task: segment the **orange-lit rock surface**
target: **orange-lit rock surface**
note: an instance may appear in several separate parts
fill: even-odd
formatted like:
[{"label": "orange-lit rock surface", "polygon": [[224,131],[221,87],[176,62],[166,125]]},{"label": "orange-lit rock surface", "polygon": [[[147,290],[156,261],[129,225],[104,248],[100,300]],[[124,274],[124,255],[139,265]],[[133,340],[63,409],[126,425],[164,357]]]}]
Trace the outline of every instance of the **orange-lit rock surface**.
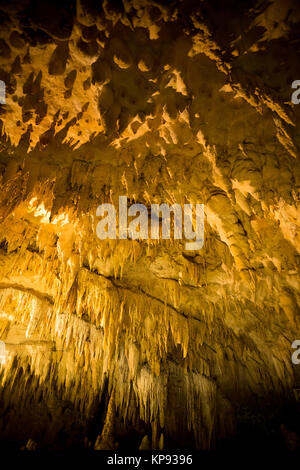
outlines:
[{"label": "orange-lit rock surface", "polygon": [[[177,446],[208,449],[246,429],[265,439],[268,433],[280,436],[294,431],[287,409],[296,409],[293,389],[300,385],[300,373],[291,360],[293,340],[300,339],[299,302],[299,185],[300,107],[291,103],[292,81],[300,79],[299,40],[300,13],[296,1],[255,2],[177,1],[170,3],[138,0],[118,2],[35,2],[25,1],[0,3],[0,79],[6,83],[6,105],[0,105],[0,339],[6,343],[5,359],[0,366],[0,438],[21,448],[30,438],[39,448],[67,448],[77,445],[88,448],[158,448]],[[148,207],[154,203],[205,203],[205,239],[202,251],[185,251],[184,240],[98,240],[96,230],[98,205],[107,201],[117,205],[119,194]]]}]

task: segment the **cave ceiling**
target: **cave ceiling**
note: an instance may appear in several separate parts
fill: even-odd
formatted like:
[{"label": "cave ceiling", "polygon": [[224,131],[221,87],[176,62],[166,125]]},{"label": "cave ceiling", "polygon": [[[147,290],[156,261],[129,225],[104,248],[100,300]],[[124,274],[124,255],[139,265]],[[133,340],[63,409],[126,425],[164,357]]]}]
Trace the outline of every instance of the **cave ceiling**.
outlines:
[{"label": "cave ceiling", "polygon": [[[0,79],[6,84],[6,101],[0,109],[0,338],[5,345],[5,356],[0,367],[0,437],[20,443],[30,438],[41,447],[82,445],[114,449],[134,429],[136,444],[158,448],[180,442],[203,450],[213,447],[217,441],[234,435],[242,408],[277,410],[280,403],[293,400],[293,389],[300,387],[300,373],[291,360],[293,341],[299,338],[299,259],[300,107],[291,102],[293,80],[300,79],[299,40],[300,13],[296,1],[200,1],[82,1],[38,2],[26,1],[0,2]],[[204,244],[200,250],[186,251],[184,240],[98,239],[96,208],[105,202],[118,206],[119,196],[126,196],[131,204],[204,204]],[[58,443],[58,433],[61,429],[65,441]]]}]

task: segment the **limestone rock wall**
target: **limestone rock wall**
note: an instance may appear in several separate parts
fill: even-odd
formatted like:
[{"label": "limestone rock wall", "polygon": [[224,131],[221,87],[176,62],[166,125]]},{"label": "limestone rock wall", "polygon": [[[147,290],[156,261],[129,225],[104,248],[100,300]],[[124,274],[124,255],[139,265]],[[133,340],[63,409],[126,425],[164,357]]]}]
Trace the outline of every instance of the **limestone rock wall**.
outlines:
[{"label": "limestone rock wall", "polygon": [[[300,79],[299,36],[300,14],[295,1],[258,2],[180,1],[83,1],[37,2],[27,0],[0,4],[0,79],[6,83],[6,105],[0,105],[0,338],[6,345],[5,361],[0,365],[0,437],[20,444],[32,437],[39,447],[64,448],[79,444],[88,447],[101,442],[112,448],[130,442],[137,449],[142,441],[153,448],[180,445],[207,449],[236,434],[241,423],[261,420],[260,430],[266,425],[278,430],[283,423],[285,403],[295,407],[293,389],[300,383],[291,360],[291,344],[299,335],[299,185],[300,107],[291,103],[292,81]],[[98,240],[96,233],[96,207],[105,201],[118,205],[119,194],[148,207],[154,203],[205,203],[205,247],[196,252],[186,251],[182,240]]]}]

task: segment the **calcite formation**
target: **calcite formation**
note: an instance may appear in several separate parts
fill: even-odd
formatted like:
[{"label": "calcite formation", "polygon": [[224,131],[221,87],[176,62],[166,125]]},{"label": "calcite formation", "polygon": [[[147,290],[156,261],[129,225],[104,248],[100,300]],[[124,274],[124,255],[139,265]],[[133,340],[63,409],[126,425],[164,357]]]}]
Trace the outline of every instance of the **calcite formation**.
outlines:
[{"label": "calcite formation", "polygon": [[[6,347],[0,363],[0,439],[14,448],[32,448],[141,449],[186,448],[209,449],[236,443],[284,443],[294,448],[299,440],[295,390],[300,387],[300,367],[291,362],[293,340],[300,339],[299,302],[299,189],[300,107],[291,102],[292,82],[300,78],[299,43],[300,13],[295,0],[233,2],[176,0],[171,2],[143,0],[104,1],[82,0],[40,1],[0,2],[0,79],[6,84],[6,103],[0,106],[0,339]],[[104,202],[118,205],[119,196],[127,196],[129,204],[205,204],[205,238],[202,250],[186,251],[184,240],[100,240],[96,235],[97,207]]]}]

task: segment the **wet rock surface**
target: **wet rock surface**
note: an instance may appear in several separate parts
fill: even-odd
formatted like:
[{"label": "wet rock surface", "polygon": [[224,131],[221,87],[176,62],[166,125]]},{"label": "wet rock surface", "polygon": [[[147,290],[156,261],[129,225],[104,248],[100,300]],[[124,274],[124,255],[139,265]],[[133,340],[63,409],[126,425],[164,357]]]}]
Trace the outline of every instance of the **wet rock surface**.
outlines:
[{"label": "wet rock surface", "polygon": [[[205,449],[248,442],[297,447],[299,438],[299,408],[293,390],[300,386],[299,366],[292,365],[292,342],[299,337],[299,183],[300,107],[291,103],[292,81],[300,79],[299,38],[300,13],[295,1],[256,2],[172,1],[79,2],[0,2],[0,79],[6,83],[6,104],[0,106],[0,340],[5,342],[5,359],[0,366],[0,439],[16,447],[63,449],[70,448],[165,448],[179,446]],[[98,240],[96,209],[104,201],[118,205],[119,195],[126,195],[131,203],[205,204],[205,241],[201,251],[186,251],[184,240]]]}]

